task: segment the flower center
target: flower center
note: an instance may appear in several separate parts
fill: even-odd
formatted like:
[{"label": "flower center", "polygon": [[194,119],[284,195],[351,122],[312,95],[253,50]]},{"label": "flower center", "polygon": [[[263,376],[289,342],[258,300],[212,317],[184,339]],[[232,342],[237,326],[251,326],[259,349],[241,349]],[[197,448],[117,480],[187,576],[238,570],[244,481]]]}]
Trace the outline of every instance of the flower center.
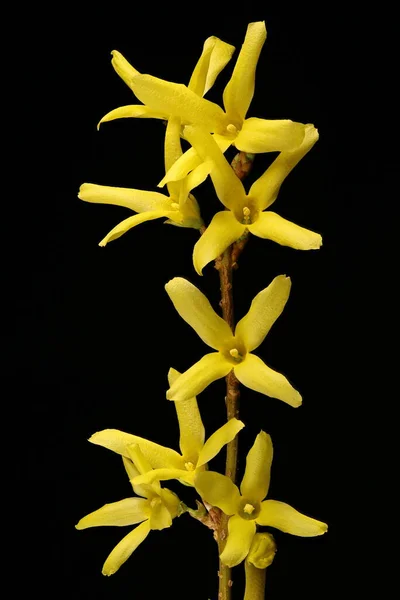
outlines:
[{"label": "flower center", "polygon": [[151,508],[155,508],[157,506],[161,504],[161,499],[159,497],[155,497],[151,500],[150,504]]},{"label": "flower center", "polygon": [[175,210],[179,210],[179,204],[175,202],[172,202],[171,205],[171,209]]},{"label": "flower center", "polygon": [[240,502],[238,514],[245,520],[253,520],[257,518],[260,513],[261,507],[260,503],[255,502],[250,499],[246,498],[242,498]]},{"label": "flower center", "polygon": [[251,211],[249,207],[245,206],[244,208],[243,206],[243,218],[242,223],[245,224],[251,224]]},{"label": "flower center", "polygon": [[229,350],[229,353],[233,359],[237,362],[241,362],[243,359],[243,357],[239,352],[237,348],[231,348],[233,349]]},{"label": "flower center", "polygon": [[235,125],[233,124],[228,124],[227,128],[226,128],[228,132],[232,134],[236,134],[237,133],[237,129]]},{"label": "flower center", "polygon": [[246,503],[243,509],[243,510],[246,514],[250,515],[254,512],[255,508],[252,504],[248,503]]},{"label": "flower center", "polygon": [[193,463],[189,461],[187,462],[185,462],[185,466],[186,470],[191,471],[193,471],[195,467]]}]

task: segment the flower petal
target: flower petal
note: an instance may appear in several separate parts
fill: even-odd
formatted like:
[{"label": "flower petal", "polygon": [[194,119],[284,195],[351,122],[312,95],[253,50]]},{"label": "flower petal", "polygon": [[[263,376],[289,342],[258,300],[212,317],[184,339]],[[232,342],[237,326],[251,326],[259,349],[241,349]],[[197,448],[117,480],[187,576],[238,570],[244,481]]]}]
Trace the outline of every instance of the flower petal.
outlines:
[{"label": "flower petal", "polygon": [[262,430],[257,436],[255,441],[246,458],[246,469],[240,487],[241,495],[247,499],[252,503],[259,503],[267,496],[270,480],[270,473],[273,455],[273,449],[271,437]]},{"label": "flower petal", "polygon": [[228,538],[224,549],[220,557],[222,563],[230,567],[234,567],[244,560],[248,554],[256,531],[256,524],[254,520],[246,520],[237,515],[233,515],[228,522]]},{"label": "flower petal", "polygon": [[160,489],[159,495],[164,504],[168,509],[172,517],[174,519],[177,515],[180,504],[180,500],[176,494],[167,488]]},{"label": "flower petal", "polygon": [[220,353],[211,353],[205,355],[196,363],[178,378],[167,392],[166,398],[177,402],[187,400],[203,391],[209,384],[216,380],[226,376],[232,368],[232,364]]},{"label": "flower petal", "polygon": [[234,172],[213,137],[199,127],[191,126],[186,126],[184,132],[185,138],[190,142],[203,161],[211,160],[214,164],[210,174],[212,180],[218,197],[224,206],[231,209],[245,206],[246,194],[243,185]]},{"label": "flower petal", "polygon": [[294,407],[300,406],[302,402],[301,394],[295,390],[284,376],[268,367],[260,358],[252,354],[247,354],[245,360],[234,368],[234,372],[238,380],[244,385],[254,390],[271,397],[279,399]]},{"label": "flower petal", "polygon": [[101,124],[107,122],[123,118],[151,118],[164,119],[168,117],[163,113],[155,111],[144,105],[127,105],[125,106],[119,107],[107,113],[99,122],[96,129],[99,129]]},{"label": "flower petal", "polygon": [[289,120],[269,120],[257,118],[250,118],[245,120],[242,128],[235,139],[234,144],[238,150],[253,153],[261,153],[279,151],[287,151],[295,149],[301,144],[305,134],[305,125]]},{"label": "flower petal", "polygon": [[269,239],[282,245],[301,250],[315,250],[320,248],[322,244],[322,239],[321,235],[297,225],[285,219],[272,211],[260,213],[256,222],[248,226],[249,231],[260,238]]},{"label": "flower petal", "polygon": [[250,189],[249,196],[256,198],[258,208],[261,212],[273,204],[276,198],[283,182],[288,175],[299,162],[310,150],[319,138],[318,130],[311,124],[301,125],[304,129],[304,133],[303,140],[299,146],[293,150],[282,148],[282,151],[275,160],[260,178],[256,180]]},{"label": "flower petal", "polygon": [[139,471],[135,466],[132,461],[123,456],[122,458],[125,469],[131,484],[134,492],[139,496],[146,498],[148,498],[151,493],[149,495],[149,491],[148,487],[133,484],[132,480],[140,475]]},{"label": "flower petal", "polygon": [[[186,203],[190,191],[201,184],[207,178],[211,171],[213,167],[213,163],[210,161],[205,161],[199,165],[190,173],[183,179],[175,183],[176,185],[180,185],[179,198],[179,204],[182,209],[182,205]],[[166,185],[170,185],[174,182],[170,182],[170,183]]]},{"label": "flower petal", "polygon": [[105,247],[110,242],[121,237],[125,233],[134,227],[144,222],[164,217],[170,218],[175,217],[176,211],[148,211],[129,217],[122,221],[109,232],[99,243],[99,247]]},{"label": "flower petal", "polygon": [[[179,424],[180,438],[179,443],[182,454],[186,463],[189,461],[196,465],[200,452],[204,445],[205,433],[196,398],[191,398],[183,402],[179,402],[175,403],[176,410]],[[168,382],[171,387],[181,374],[171,367],[168,373]]]},{"label": "flower petal", "polygon": [[127,188],[123,188],[84,183],[80,187],[78,198],[85,201],[95,203],[116,205],[128,208],[138,213],[149,211],[162,211],[171,210],[171,203],[168,197],[158,192],[145,191]]},{"label": "flower petal", "polygon": [[[225,343],[233,338],[230,327],[214,310],[205,295],[196,287],[184,278],[179,277],[175,277],[166,284],[165,288],[176,309],[181,317],[192,327],[203,341],[212,348],[217,349],[223,347]],[[197,394],[192,394],[191,397]]]},{"label": "flower petal", "polygon": [[165,113],[171,116],[179,117],[183,124],[198,123],[208,131],[221,133],[225,131],[228,124],[226,116],[222,109],[216,104],[200,97],[184,85],[170,82],[148,75],[139,75],[133,79],[130,86],[139,100],[154,110]]},{"label": "flower petal", "polygon": [[138,444],[142,452],[151,465],[155,468],[167,467],[170,468],[184,468],[183,458],[176,451],[162,446],[143,438],[114,429],[106,429],[92,435],[89,441],[94,444],[102,446],[130,459],[128,447],[133,444]]},{"label": "flower petal", "polygon": [[205,41],[202,54],[197,63],[191,77],[188,88],[199,96],[204,96],[213,85],[218,75],[228,63],[231,58],[235,48],[212,35]]},{"label": "flower petal", "polygon": [[138,470],[140,474],[146,473],[152,470],[152,466],[141,450],[139,445],[136,443],[127,445],[127,449],[128,453],[131,459]]},{"label": "flower petal", "polygon": [[246,226],[239,222],[231,211],[222,211],[215,214],[210,224],[194,246],[193,255],[193,261],[196,272],[202,276],[202,270],[206,265],[224,252],[226,248],[241,237],[246,230]]},{"label": "flower petal", "polygon": [[150,526],[149,519],[141,524],[123,538],[110,554],[103,565],[102,574],[109,576],[114,574],[131,555],[136,548],[144,541],[150,531]]},{"label": "flower petal", "polygon": [[131,83],[132,79],[140,74],[123,56],[119,51],[113,50],[111,53],[113,57],[111,62],[113,67],[117,73],[132,90]]},{"label": "flower petal", "polygon": [[[164,155],[165,171],[167,172],[172,166],[183,154],[180,139],[181,123],[179,118],[175,117],[171,117],[167,123],[164,145]],[[169,182],[167,185],[170,196],[174,198],[175,200],[179,198],[180,188],[180,184],[175,182]]]},{"label": "flower petal", "polygon": [[160,498],[152,500],[153,504],[151,511],[150,520],[150,526],[152,530],[161,530],[168,527],[172,526],[172,518],[170,513],[167,507],[165,506]]},{"label": "flower petal", "polygon": [[216,472],[210,471],[205,471],[197,474],[195,478],[195,487],[197,491],[204,500],[211,505],[219,508],[227,515],[234,515],[237,511],[240,498],[239,488],[226,476]]},{"label": "flower petal", "polygon": [[143,521],[149,518],[150,512],[150,504],[148,500],[144,498],[127,498],[120,501],[108,504],[82,518],[75,527],[80,530],[92,527],[103,526],[123,526],[132,525]]},{"label": "flower petal", "polygon": [[291,286],[291,279],[283,274],[274,278],[270,285],[255,296],[248,312],[237,324],[235,332],[235,337],[239,338],[244,344],[249,353],[260,345],[283,310],[289,297]]},{"label": "flower petal", "polygon": [[[208,440],[205,443],[200,453],[198,461],[196,466],[197,468],[208,463],[211,459],[215,457],[225,445],[232,441],[240,430],[245,426],[243,422],[235,418],[231,418],[230,420],[212,434]],[[179,403],[179,405],[186,404],[184,403]]]},{"label": "flower petal", "polygon": [[274,527],[284,532],[303,537],[312,537],[324,534],[328,528],[327,524],[319,521],[300,513],[289,505],[285,503],[273,500],[267,500],[261,503],[261,510],[259,515],[256,520],[259,525]]},{"label": "flower petal", "polygon": [[241,122],[245,117],[254,94],[255,80],[255,72],[260,53],[266,39],[266,35],[265,21],[251,23],[248,25],[246,35],[231,78],[226,87],[223,93],[223,101],[225,109],[231,119]]},{"label": "flower petal", "polygon": [[157,469],[152,469],[152,470],[142,474],[135,477],[134,482],[133,480],[134,485],[145,485],[152,484],[157,481],[165,481],[175,479],[184,481],[193,485],[193,475],[194,471],[188,471],[185,469],[180,469],[161,468]]}]

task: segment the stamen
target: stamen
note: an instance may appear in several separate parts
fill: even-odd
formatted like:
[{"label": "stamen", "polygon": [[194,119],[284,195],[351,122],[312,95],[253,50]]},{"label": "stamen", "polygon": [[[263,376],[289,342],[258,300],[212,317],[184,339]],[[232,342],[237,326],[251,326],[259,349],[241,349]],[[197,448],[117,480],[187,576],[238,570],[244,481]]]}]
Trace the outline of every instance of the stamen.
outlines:
[{"label": "stamen", "polygon": [[158,505],[161,504],[161,499],[159,497],[155,497],[151,500],[150,504],[151,508],[153,508]]},{"label": "stamen", "polygon": [[247,514],[251,515],[255,509],[256,508],[252,505],[248,503],[247,502],[243,509],[243,511]]},{"label": "stamen", "polygon": [[243,215],[246,217],[250,216],[251,212],[249,208],[245,206],[243,209]]},{"label": "stamen", "polygon": [[234,134],[237,133],[237,129],[234,124],[229,124],[227,127],[227,131],[230,133]]},{"label": "stamen", "polygon": [[185,462],[185,466],[186,470],[191,471],[195,470],[194,469],[194,465],[193,463],[189,461],[190,462]]},{"label": "stamen", "polygon": [[179,204],[174,202],[171,203],[171,208],[174,210],[179,210]]},{"label": "stamen", "polygon": [[229,351],[229,352],[232,357],[236,359],[240,358],[240,355],[237,349],[235,348],[234,348]]}]

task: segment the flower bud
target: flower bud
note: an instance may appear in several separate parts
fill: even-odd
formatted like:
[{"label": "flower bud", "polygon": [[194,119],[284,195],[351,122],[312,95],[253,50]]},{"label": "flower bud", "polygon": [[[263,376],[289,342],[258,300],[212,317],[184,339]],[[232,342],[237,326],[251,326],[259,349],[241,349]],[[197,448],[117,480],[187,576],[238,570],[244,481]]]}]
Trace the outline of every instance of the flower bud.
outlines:
[{"label": "flower bud", "polygon": [[259,569],[263,569],[269,566],[273,561],[277,549],[274,537],[268,533],[256,533],[253,540],[249,553],[247,557],[247,561]]}]

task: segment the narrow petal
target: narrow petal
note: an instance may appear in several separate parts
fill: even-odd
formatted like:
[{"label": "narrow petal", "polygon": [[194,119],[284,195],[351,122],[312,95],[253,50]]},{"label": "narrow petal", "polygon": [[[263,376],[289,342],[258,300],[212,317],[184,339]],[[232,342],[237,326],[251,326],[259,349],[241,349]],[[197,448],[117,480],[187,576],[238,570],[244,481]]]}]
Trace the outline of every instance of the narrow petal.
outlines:
[{"label": "narrow petal", "polygon": [[193,485],[193,471],[188,471],[185,469],[177,469],[161,468],[159,469],[153,469],[141,475],[136,476],[133,482],[135,486],[136,485],[145,485],[152,484],[157,481],[166,481],[175,479],[178,480],[182,480]]},{"label": "narrow petal", "polygon": [[153,467],[141,450],[139,445],[136,443],[127,445],[127,450],[130,457],[140,474],[146,473],[152,470]]},{"label": "narrow petal", "polygon": [[260,213],[257,221],[247,227],[252,234],[265,239],[269,239],[281,245],[300,250],[315,250],[320,248],[322,244],[322,239],[321,235],[297,225],[285,219],[272,211]]},{"label": "narrow petal", "polygon": [[311,149],[319,137],[318,130],[311,124],[304,125],[304,135],[303,140],[299,146],[291,151],[286,150],[281,152],[275,160],[260,178],[256,180],[250,189],[249,195],[256,199],[259,210],[262,211],[269,207],[275,200],[277,196],[282,183],[292,170]]},{"label": "narrow petal", "polygon": [[214,349],[218,349],[224,346],[228,340],[231,340],[233,336],[229,326],[214,310],[205,295],[196,287],[184,278],[179,277],[175,277],[166,284],[165,288],[176,309],[181,317],[191,326],[205,343]]},{"label": "narrow petal", "polygon": [[234,144],[238,150],[253,153],[261,153],[279,151],[290,151],[301,145],[305,135],[305,125],[289,120],[269,120],[257,118],[250,118],[245,121],[241,130],[235,139]]},{"label": "narrow petal", "polygon": [[220,557],[222,563],[230,567],[234,567],[243,561],[248,554],[256,531],[256,524],[254,520],[247,520],[243,519],[238,515],[233,515],[228,522],[228,538],[224,549]]},{"label": "narrow petal", "polygon": [[184,85],[170,82],[148,75],[141,75],[132,79],[131,87],[139,100],[154,110],[168,114],[170,116],[179,117],[183,124],[196,123],[200,124],[203,128],[210,132],[216,132],[221,133],[225,131],[228,124],[226,116],[222,109],[216,104],[200,97]]},{"label": "narrow petal", "polygon": [[149,517],[150,513],[150,505],[148,500],[144,498],[128,498],[120,501],[108,504],[82,518],[75,527],[80,530],[92,527],[103,526],[123,526],[132,525],[143,521]]},{"label": "narrow petal", "polygon": [[154,468],[168,467],[169,468],[184,468],[183,459],[177,452],[169,448],[164,447],[160,445],[143,438],[114,429],[106,429],[92,435],[89,441],[94,444],[104,447],[130,459],[128,447],[133,444],[138,444],[142,452],[149,462]]},{"label": "narrow petal", "polygon": [[204,96],[213,85],[218,75],[230,60],[235,49],[234,47],[222,41],[215,36],[211,36],[205,41],[202,54],[197,63],[190,80],[188,88],[199,96]]},{"label": "narrow petal", "polygon": [[232,365],[221,353],[211,353],[204,356],[196,363],[178,378],[167,392],[167,399],[177,402],[187,400],[203,391],[209,384],[216,380],[226,376],[232,369]]},{"label": "narrow petal", "polygon": [[249,353],[260,345],[283,310],[289,297],[291,286],[291,279],[283,274],[274,278],[270,285],[255,296],[248,312],[239,322],[236,327],[235,336],[243,342]]},{"label": "narrow petal", "polygon": [[[200,414],[196,398],[191,398],[183,402],[179,402],[175,403],[176,410],[179,424],[180,438],[179,443],[181,451],[185,461],[189,461],[196,465],[201,450],[204,444],[205,434],[204,426]],[[168,373],[168,382],[171,387],[181,374],[172,367]]]},{"label": "narrow petal", "polygon": [[111,62],[113,67],[117,73],[132,90],[131,83],[132,79],[140,74],[123,56],[119,51],[113,50],[111,53],[113,57]]},{"label": "narrow petal", "polygon": [[257,503],[261,502],[266,496],[268,492],[270,480],[270,473],[273,455],[273,449],[271,437],[262,430],[257,436],[255,441],[246,458],[246,467],[243,479],[240,487],[241,495],[252,502]]},{"label": "narrow petal", "polygon": [[168,197],[158,192],[145,191],[127,188],[123,188],[84,183],[80,187],[78,198],[85,201],[95,203],[116,205],[128,208],[138,213],[149,211],[162,211],[171,210],[171,203]]},{"label": "narrow petal", "polygon": [[[179,195],[179,202],[181,208],[186,202],[190,191],[204,182],[207,177],[210,173],[213,167],[213,163],[210,161],[205,161],[199,165],[190,173],[183,179],[174,184],[180,186]],[[172,182],[166,184],[171,186],[173,182]]]},{"label": "narrow petal", "polygon": [[202,271],[205,266],[224,252],[226,248],[241,237],[246,230],[246,226],[239,222],[231,211],[222,211],[215,214],[210,224],[194,246],[193,255],[193,261],[196,272],[202,276]]},{"label": "narrow petal", "polygon": [[235,208],[245,206],[246,194],[243,185],[235,174],[218,145],[211,135],[199,127],[191,126],[187,126],[184,131],[185,137],[195,149],[203,161],[211,160],[214,164],[210,174],[212,180],[218,197],[224,206],[233,210]]},{"label": "narrow petal", "polygon": [[152,530],[161,530],[168,527],[172,526],[172,520],[171,515],[167,507],[165,506],[160,498],[156,498],[152,500],[153,505],[151,511],[150,522],[150,526]]},{"label": "narrow petal", "polygon": [[174,216],[173,212],[163,211],[149,211],[139,214],[135,215],[126,219],[122,221],[115,227],[99,242],[99,246],[104,247],[110,242],[121,237],[125,233],[134,227],[144,222],[164,217],[172,218],[170,216]]},{"label": "narrow petal", "polygon": [[302,402],[301,394],[295,390],[284,376],[268,367],[260,358],[252,354],[247,354],[245,360],[234,368],[235,375],[240,382],[251,389],[271,397],[279,399],[294,407],[300,406]]},{"label": "narrow petal", "polygon": [[163,113],[155,111],[144,105],[127,105],[115,109],[107,113],[99,122],[96,129],[99,129],[101,124],[107,122],[123,118],[148,118],[165,119],[167,116]]},{"label": "narrow petal", "polygon": [[[182,150],[180,138],[181,124],[180,119],[176,117],[171,117],[168,121],[165,135],[164,148],[164,155],[165,171],[167,172],[182,155]],[[175,199],[179,198],[180,184],[175,182],[171,182],[167,184],[169,195]]]},{"label": "narrow petal", "polygon": [[261,50],[266,39],[266,35],[265,21],[251,23],[248,25],[246,35],[231,78],[226,87],[223,94],[223,102],[226,111],[232,119],[241,122],[245,117],[254,94],[256,68]]},{"label": "narrow petal", "polygon": [[144,541],[150,531],[150,525],[149,520],[142,523],[121,540],[117,546],[113,550],[108,557],[103,565],[102,574],[108,576],[113,575],[131,555],[136,548]]},{"label": "narrow petal", "polygon": [[285,503],[273,500],[267,500],[262,503],[260,513],[256,520],[259,525],[274,527],[284,532],[303,537],[312,537],[324,534],[328,528],[327,524],[319,521],[300,513],[289,505]]},{"label": "narrow petal", "polygon": [[168,509],[172,517],[174,519],[177,515],[180,504],[180,500],[176,494],[167,488],[160,489],[159,495],[164,504]]},{"label": "narrow petal", "polygon": [[[200,453],[198,461],[196,466],[197,468],[208,463],[211,459],[215,457],[225,445],[232,441],[240,430],[245,426],[243,422],[235,418],[232,418],[215,432],[210,437],[205,443],[203,448]],[[181,405],[185,403],[178,403]]]},{"label": "narrow petal", "polygon": [[125,469],[133,489],[136,495],[141,496],[145,498],[149,498],[149,491],[147,487],[133,484],[132,480],[140,475],[139,472],[135,466],[132,461],[123,456],[122,458]]},{"label": "narrow petal", "polygon": [[236,485],[226,476],[216,472],[210,471],[205,471],[197,474],[195,478],[195,487],[197,491],[204,500],[211,505],[219,508],[227,515],[234,515],[237,511],[240,498],[240,494]]}]

